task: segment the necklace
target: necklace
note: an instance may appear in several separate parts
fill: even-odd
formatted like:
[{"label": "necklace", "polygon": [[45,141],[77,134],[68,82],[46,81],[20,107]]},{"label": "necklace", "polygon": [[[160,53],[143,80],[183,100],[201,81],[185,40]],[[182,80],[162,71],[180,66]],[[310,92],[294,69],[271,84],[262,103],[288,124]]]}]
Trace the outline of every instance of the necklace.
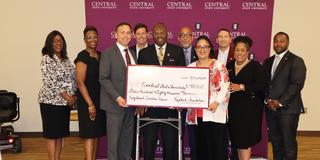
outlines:
[{"label": "necklace", "polygon": [[237,68],[241,68],[245,66],[249,61],[247,58],[246,60],[243,64],[239,65],[237,65],[236,61],[235,63],[235,67]]}]

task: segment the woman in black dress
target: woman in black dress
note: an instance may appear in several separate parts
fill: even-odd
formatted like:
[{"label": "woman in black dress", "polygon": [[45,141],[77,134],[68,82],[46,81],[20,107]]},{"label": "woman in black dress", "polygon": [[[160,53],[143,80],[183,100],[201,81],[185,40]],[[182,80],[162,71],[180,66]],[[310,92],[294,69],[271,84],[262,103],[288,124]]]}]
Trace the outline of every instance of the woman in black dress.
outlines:
[{"label": "woman in black dress", "polygon": [[100,110],[100,94],[99,73],[99,64],[100,52],[96,50],[98,43],[98,33],[96,28],[92,26],[87,26],[84,30],[84,41],[86,45],[86,49],[80,52],[75,60],[76,68],[76,77],[77,83],[79,90],[77,93],[78,113],[79,125],[80,137],[84,139],[85,160],[95,160],[96,155],[97,143],[98,137],[104,136],[106,132],[106,119],[104,111]]},{"label": "woman in black dress", "polygon": [[229,119],[229,132],[232,145],[238,150],[238,156],[240,160],[249,160],[251,155],[251,147],[258,143],[261,139],[261,128],[263,108],[263,97],[264,90],[266,83],[266,75],[261,65],[256,61],[248,59],[249,51],[252,44],[252,40],[246,36],[239,36],[234,39],[235,50],[234,53],[235,61],[231,62],[227,64],[227,68],[229,72],[230,82],[231,80],[230,89],[231,92],[228,109]]}]

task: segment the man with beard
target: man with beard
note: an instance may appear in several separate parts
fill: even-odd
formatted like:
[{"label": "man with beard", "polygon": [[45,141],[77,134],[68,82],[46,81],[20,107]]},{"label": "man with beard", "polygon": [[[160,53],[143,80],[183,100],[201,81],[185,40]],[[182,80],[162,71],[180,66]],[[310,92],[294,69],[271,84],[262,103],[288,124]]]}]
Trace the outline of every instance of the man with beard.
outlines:
[{"label": "man with beard", "polygon": [[266,105],[267,124],[269,129],[269,134],[273,150],[273,159],[278,160],[297,160],[297,148],[296,133],[298,125],[300,112],[303,110],[303,104],[301,96],[301,91],[304,85],[306,74],[306,67],[302,58],[294,54],[288,50],[289,42],[289,35],[283,32],[278,32],[274,37],[273,47],[276,53],[276,54],[265,60],[264,64],[268,77],[268,86],[266,89],[266,97],[265,101]]}]

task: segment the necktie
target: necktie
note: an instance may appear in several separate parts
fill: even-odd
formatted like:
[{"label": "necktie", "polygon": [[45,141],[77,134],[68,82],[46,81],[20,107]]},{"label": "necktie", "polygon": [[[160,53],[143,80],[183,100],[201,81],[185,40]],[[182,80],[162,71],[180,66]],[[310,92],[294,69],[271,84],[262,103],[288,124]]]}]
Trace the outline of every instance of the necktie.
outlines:
[{"label": "necktie", "polygon": [[272,69],[271,76],[273,79],[274,74],[279,63],[281,58],[279,55],[276,55],[274,60]]},{"label": "necktie", "polygon": [[159,48],[158,59],[160,63],[160,65],[162,65],[164,58],[163,48],[161,47]]},{"label": "necktie", "polygon": [[124,49],[125,53],[125,57],[127,65],[127,66],[131,64],[130,55],[129,57],[128,49]]},{"label": "necktie", "polygon": [[190,63],[190,56],[192,55],[189,55],[188,49],[184,49],[185,61],[185,65],[189,65]]}]

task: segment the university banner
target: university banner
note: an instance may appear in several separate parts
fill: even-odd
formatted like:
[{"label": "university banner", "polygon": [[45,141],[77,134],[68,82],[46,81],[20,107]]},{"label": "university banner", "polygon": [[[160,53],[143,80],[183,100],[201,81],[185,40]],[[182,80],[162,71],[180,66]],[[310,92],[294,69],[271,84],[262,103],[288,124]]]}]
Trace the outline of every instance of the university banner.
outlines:
[{"label": "university banner", "polygon": [[[156,22],[164,22],[168,29],[168,41],[172,43],[178,44],[177,40],[179,29],[184,26],[190,26],[193,30],[193,34],[196,38],[201,35],[207,35],[214,43],[216,36],[217,30],[221,28],[226,28],[230,30],[233,37],[244,35],[250,36],[253,40],[253,45],[250,52],[250,57],[261,62],[269,56],[270,50],[272,23],[274,0],[185,0],[95,0],[85,0],[85,4],[86,24],[94,26],[98,28],[100,44],[98,50],[103,51],[115,43],[115,35],[114,31],[117,24],[121,22],[128,22],[133,26],[138,23],[143,23],[147,25],[149,29],[149,44],[153,43],[152,39],[151,28]],[[253,157],[267,157],[267,131],[264,119],[263,121],[262,138],[260,143],[253,147]],[[106,155],[106,137],[101,138],[98,153],[98,157],[103,159]],[[186,145],[184,151],[187,155],[191,150]],[[160,145],[157,149],[157,153],[161,154],[162,149]],[[130,45],[135,45],[135,40],[133,37]],[[218,48],[215,43],[215,48]]]}]

